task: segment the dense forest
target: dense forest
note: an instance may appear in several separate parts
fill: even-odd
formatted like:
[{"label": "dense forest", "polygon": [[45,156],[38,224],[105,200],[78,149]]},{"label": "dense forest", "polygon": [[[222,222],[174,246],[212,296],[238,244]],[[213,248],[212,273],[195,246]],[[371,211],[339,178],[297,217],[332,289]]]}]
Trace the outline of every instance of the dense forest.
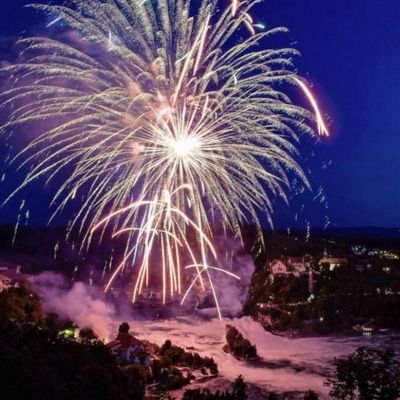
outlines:
[{"label": "dense forest", "polygon": [[336,332],[351,329],[353,325],[362,322],[373,321],[377,327],[387,329],[400,329],[400,274],[400,270],[396,264],[389,269],[383,267],[388,263],[376,258],[369,269],[359,270],[351,263],[347,266],[338,267],[331,271],[327,268],[315,266],[313,294],[309,293],[309,284],[308,275],[297,277],[293,275],[275,277],[271,280],[269,268],[260,268],[254,273],[248,300],[245,306],[245,312],[257,319],[267,321],[266,325],[272,330],[280,330],[303,329],[307,332],[325,333]]}]

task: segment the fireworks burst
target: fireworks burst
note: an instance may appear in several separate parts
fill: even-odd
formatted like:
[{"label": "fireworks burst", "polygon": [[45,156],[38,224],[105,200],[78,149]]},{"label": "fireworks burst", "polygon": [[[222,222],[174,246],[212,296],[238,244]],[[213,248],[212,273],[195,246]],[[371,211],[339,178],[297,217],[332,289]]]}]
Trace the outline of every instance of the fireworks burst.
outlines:
[{"label": "fireworks burst", "polygon": [[[114,236],[126,234],[126,253],[106,287],[106,291],[116,276],[127,266],[140,262],[133,296],[134,300],[148,282],[150,268],[159,268],[163,278],[164,302],[168,293],[182,292],[181,270],[195,268],[196,275],[188,290],[198,281],[204,290],[203,275],[209,281],[218,309],[218,302],[211,278],[216,252],[212,244],[213,234],[212,225],[217,221],[226,232],[233,232],[241,238],[240,226],[250,219],[256,224],[262,241],[259,210],[271,224],[272,197],[279,196],[286,200],[285,192],[290,188],[289,174],[294,174],[308,185],[305,175],[296,161],[298,153],[294,144],[302,133],[313,135],[312,123],[316,120],[320,134],[328,134],[314,96],[294,72],[291,58],[298,53],[292,49],[268,49],[259,46],[267,37],[286,30],[282,28],[256,33],[263,26],[254,23],[249,11],[259,0],[234,1],[225,9],[218,9],[218,0],[200,0],[194,5],[188,0],[86,0],[71,0],[65,5],[34,5],[51,16],[50,27],[61,23],[80,35],[80,40],[62,42],[51,38],[37,37],[19,40],[23,49],[20,63],[3,69],[9,76],[16,77],[12,87],[2,94],[3,107],[10,107],[10,119],[3,129],[12,129],[17,125],[34,122],[48,126],[18,157],[24,157],[21,165],[33,165],[18,191],[39,177],[63,174],[66,178],[54,197],[55,215],[80,193],[86,196],[68,229],[77,228],[83,234],[82,247],[89,245],[96,230],[111,231]],[[308,97],[316,115],[293,104],[288,96],[277,88],[283,84],[298,85]],[[157,244],[162,249],[162,266],[150,266],[150,254]],[[197,233],[196,245],[190,245],[186,236],[189,227]],[[189,266],[182,265],[180,248],[189,252],[191,261]]]}]

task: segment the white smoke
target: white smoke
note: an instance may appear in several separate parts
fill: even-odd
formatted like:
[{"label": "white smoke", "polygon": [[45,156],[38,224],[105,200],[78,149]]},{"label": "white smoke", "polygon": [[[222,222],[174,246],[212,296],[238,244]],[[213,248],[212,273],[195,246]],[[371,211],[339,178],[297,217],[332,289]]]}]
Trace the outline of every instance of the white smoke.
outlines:
[{"label": "white smoke", "polygon": [[74,283],[72,287],[68,287],[65,280],[60,274],[46,272],[37,276],[34,281],[44,299],[44,307],[47,312],[55,312],[62,318],[66,318],[71,320],[77,324],[80,328],[89,327],[98,335],[100,339],[108,341],[112,330],[113,319],[115,312],[114,308],[98,297],[94,291],[83,283],[79,282]]},{"label": "white smoke", "polygon": [[[240,243],[228,238],[219,238],[218,243],[219,254],[218,261],[218,267],[230,271],[240,277],[240,281],[226,274],[217,272],[211,272],[213,275],[213,279],[218,295],[218,300],[224,316],[236,316],[242,312],[244,304],[248,295],[252,275],[254,271],[254,263],[251,255],[244,253]],[[225,248],[225,254],[221,254],[224,250]]]}]

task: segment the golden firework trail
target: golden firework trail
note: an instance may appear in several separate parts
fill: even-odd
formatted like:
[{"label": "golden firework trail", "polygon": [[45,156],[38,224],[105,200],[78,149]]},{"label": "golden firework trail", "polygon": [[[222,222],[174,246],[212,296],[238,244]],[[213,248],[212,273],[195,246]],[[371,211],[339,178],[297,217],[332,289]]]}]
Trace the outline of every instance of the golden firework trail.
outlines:
[{"label": "golden firework trail", "polygon": [[[100,230],[102,238],[109,230],[114,237],[125,233],[126,247],[123,259],[112,275],[106,289],[126,266],[139,263],[133,300],[148,283],[150,269],[158,268],[163,278],[164,302],[168,294],[182,293],[181,275],[184,268],[180,253],[182,248],[189,252],[191,261],[187,269],[196,269],[194,281],[204,288],[203,275],[208,279],[218,307],[215,289],[211,279],[216,252],[213,246],[213,224],[222,225],[224,232],[232,232],[241,239],[240,227],[250,220],[255,223],[262,241],[260,214],[271,224],[272,198],[278,196],[286,200],[285,192],[291,189],[289,175],[294,174],[308,186],[307,178],[296,160],[298,153],[296,146],[300,133],[314,134],[312,124],[316,121],[321,134],[327,133],[318,105],[308,88],[295,74],[291,59],[298,53],[292,48],[274,49],[259,45],[271,36],[287,30],[282,28],[258,32],[263,26],[254,22],[249,12],[260,0],[233,0],[229,7],[221,9],[219,0],[199,0],[195,3],[188,0],[71,0],[63,5],[36,5],[32,6],[49,15],[51,30],[62,23],[64,40],[47,37],[33,37],[20,40],[21,54],[20,62],[1,70],[9,76],[12,86],[1,95],[2,107],[9,109],[9,120],[2,130],[13,130],[17,125],[34,123],[43,130],[17,157],[31,167],[23,183],[11,196],[38,178],[46,176],[48,181],[59,175],[66,177],[54,195],[54,216],[69,203],[85,196],[69,227],[82,233],[82,248],[89,245],[95,232]],[[298,84],[309,98],[316,115],[294,104],[282,90],[283,84]],[[162,265],[150,265],[150,254],[155,247],[161,248]],[[188,228],[196,233],[196,244],[190,244],[187,235]]]},{"label": "golden firework trail", "polygon": [[319,135],[324,136],[329,136],[329,132],[326,126],[325,122],[323,118],[317,102],[315,98],[308,87],[305,84],[305,83],[298,79],[299,78],[294,77],[294,81],[299,85],[305,94],[313,108],[315,113],[316,123],[317,121],[317,127]]},{"label": "golden firework trail", "polygon": [[[185,232],[181,227],[181,222],[193,228],[197,235],[204,249],[208,247],[210,253],[216,259],[216,252],[211,242],[198,226],[180,210],[173,206],[173,197],[183,190],[192,188],[188,185],[184,185],[171,193],[165,188],[160,199],[156,197],[153,201],[138,201],[110,214],[99,222],[93,229],[94,231],[113,218],[132,209],[146,208],[146,213],[139,228],[125,228],[116,232],[113,236],[117,236],[123,233],[138,232],[137,241],[134,247],[129,249],[128,254],[112,275],[105,289],[107,291],[118,274],[124,267],[128,259],[133,256],[133,264],[137,258],[137,252],[140,246],[145,249],[145,253],[142,257],[141,265],[133,294],[132,302],[136,301],[136,296],[141,294],[145,280],[147,286],[149,273],[151,251],[157,235],[161,236],[163,287],[163,302],[166,302],[167,282],[167,275],[169,275],[171,297],[176,291],[181,294],[181,286],[179,262],[180,258],[180,248],[185,247],[194,263],[190,268],[196,268],[203,288],[200,266],[204,271],[205,266],[197,263],[196,257],[186,237]],[[217,271],[221,269],[211,267]],[[230,275],[236,275],[223,271]]]}]

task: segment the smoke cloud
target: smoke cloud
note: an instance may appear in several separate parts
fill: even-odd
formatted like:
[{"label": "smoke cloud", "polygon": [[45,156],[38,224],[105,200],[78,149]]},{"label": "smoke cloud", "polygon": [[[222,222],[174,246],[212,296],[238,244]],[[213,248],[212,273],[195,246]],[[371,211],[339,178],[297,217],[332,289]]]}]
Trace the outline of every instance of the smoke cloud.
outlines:
[{"label": "smoke cloud", "polygon": [[76,282],[70,287],[62,276],[56,273],[46,272],[36,277],[34,282],[44,299],[44,307],[47,312],[54,312],[60,315],[60,317],[69,319],[76,323],[80,328],[89,327],[103,340],[109,340],[112,331],[113,319],[115,312],[114,308],[99,297],[95,290],[92,289],[81,282]]},{"label": "smoke cloud", "polygon": [[213,273],[213,279],[218,295],[218,299],[223,312],[224,316],[236,316],[242,312],[244,304],[248,295],[251,280],[254,269],[254,263],[251,255],[244,253],[240,243],[228,238],[220,238],[218,241],[218,249],[228,249],[224,254],[219,256],[218,267],[232,272],[240,277],[240,281],[223,273]]}]

